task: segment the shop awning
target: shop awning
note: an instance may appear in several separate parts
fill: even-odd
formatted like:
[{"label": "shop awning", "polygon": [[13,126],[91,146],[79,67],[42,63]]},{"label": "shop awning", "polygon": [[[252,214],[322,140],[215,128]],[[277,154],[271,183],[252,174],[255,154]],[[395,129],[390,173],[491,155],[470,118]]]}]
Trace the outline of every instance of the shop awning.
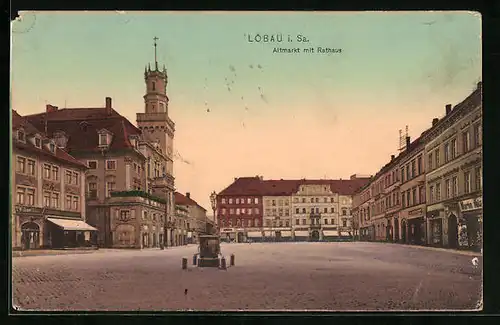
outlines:
[{"label": "shop awning", "polygon": [[291,237],[291,231],[281,231],[281,236],[284,237]]},{"label": "shop awning", "polygon": [[294,235],[296,236],[294,237],[307,237],[309,236],[309,232],[307,231],[295,231]]},{"label": "shop awning", "polygon": [[262,237],[262,234],[259,230],[259,232],[249,232],[247,233],[247,237],[256,238]]},{"label": "shop awning", "polygon": [[81,220],[60,219],[58,218],[47,218],[47,220],[59,227],[65,230],[74,231],[97,231],[97,229],[88,224]]},{"label": "shop awning", "polygon": [[323,235],[326,236],[338,236],[338,231],[331,231],[325,230],[324,232],[323,230]]},{"label": "shop awning", "polygon": [[341,236],[349,236],[349,232],[343,232],[345,231],[341,232]]}]

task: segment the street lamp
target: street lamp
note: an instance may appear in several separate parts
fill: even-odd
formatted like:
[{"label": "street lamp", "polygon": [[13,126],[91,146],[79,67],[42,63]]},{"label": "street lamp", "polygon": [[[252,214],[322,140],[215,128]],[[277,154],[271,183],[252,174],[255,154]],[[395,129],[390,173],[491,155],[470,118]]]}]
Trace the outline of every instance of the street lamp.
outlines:
[{"label": "street lamp", "polygon": [[217,194],[214,190],[210,195],[210,200],[212,209],[213,211],[214,223],[217,227],[216,214],[216,200]]}]

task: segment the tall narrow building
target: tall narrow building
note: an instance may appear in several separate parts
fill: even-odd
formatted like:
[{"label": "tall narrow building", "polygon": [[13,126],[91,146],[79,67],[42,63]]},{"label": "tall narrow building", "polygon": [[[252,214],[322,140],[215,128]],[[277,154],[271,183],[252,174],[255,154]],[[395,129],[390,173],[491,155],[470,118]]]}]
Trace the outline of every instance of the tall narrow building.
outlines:
[{"label": "tall narrow building", "polygon": [[[162,166],[161,175],[149,175],[147,177],[155,180],[148,189],[151,193],[160,197],[166,197],[167,203],[167,221],[166,225],[167,241],[172,241],[176,236],[173,223],[175,222],[174,186],[173,167],[173,141],[175,129],[175,125],[168,115],[168,105],[169,99],[166,92],[166,88],[168,83],[168,78],[165,66],[160,70],[158,66],[157,55],[157,39],[155,36],[154,41],[154,66],[152,70],[150,63],[146,66],[144,74],[146,89],[144,100],[144,112],[136,114],[136,120],[138,128],[142,131],[143,139],[156,144],[158,149],[166,158],[166,163]],[[155,164],[159,163],[148,158],[148,164]]]}]

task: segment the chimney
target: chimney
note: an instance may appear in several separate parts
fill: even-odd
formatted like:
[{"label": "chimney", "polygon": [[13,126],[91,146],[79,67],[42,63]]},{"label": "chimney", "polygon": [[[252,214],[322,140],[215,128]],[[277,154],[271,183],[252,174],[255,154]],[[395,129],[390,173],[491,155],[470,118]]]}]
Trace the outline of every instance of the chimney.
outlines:
[{"label": "chimney", "polygon": [[408,150],[411,142],[410,140],[410,136],[407,136],[406,139],[406,150]]},{"label": "chimney", "polygon": [[106,97],[105,100],[105,104],[106,112],[107,112],[109,116],[110,115],[112,111],[112,98],[110,97]]},{"label": "chimney", "polygon": [[447,115],[451,112],[452,108],[452,105],[450,104],[448,104],[445,106],[446,114]]},{"label": "chimney", "polygon": [[54,105],[47,104],[46,107],[46,111],[47,113],[52,112],[54,112],[58,110],[58,107],[56,106],[52,106]]},{"label": "chimney", "polygon": [[190,192],[186,192],[186,197],[189,198],[190,198]]},{"label": "chimney", "polygon": [[395,158],[395,155],[391,155],[391,160],[392,162]]},{"label": "chimney", "polygon": [[432,121],[432,126],[434,126],[438,123],[439,119],[438,118],[434,118]]}]

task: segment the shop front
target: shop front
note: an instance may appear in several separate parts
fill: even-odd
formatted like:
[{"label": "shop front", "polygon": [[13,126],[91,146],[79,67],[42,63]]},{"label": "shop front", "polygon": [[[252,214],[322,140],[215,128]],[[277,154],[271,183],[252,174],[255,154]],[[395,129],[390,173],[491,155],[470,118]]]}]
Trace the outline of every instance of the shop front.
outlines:
[{"label": "shop front", "polygon": [[471,249],[476,251],[480,251],[482,247],[482,236],[483,232],[482,225],[483,213],[482,196],[477,197],[465,200],[459,202],[460,214],[458,222],[458,243],[460,248],[467,249]]},{"label": "shop front", "polygon": [[76,248],[97,246],[97,229],[89,225],[82,220],[74,219],[65,219],[53,216],[46,218],[47,222],[48,241],[52,248]]}]

